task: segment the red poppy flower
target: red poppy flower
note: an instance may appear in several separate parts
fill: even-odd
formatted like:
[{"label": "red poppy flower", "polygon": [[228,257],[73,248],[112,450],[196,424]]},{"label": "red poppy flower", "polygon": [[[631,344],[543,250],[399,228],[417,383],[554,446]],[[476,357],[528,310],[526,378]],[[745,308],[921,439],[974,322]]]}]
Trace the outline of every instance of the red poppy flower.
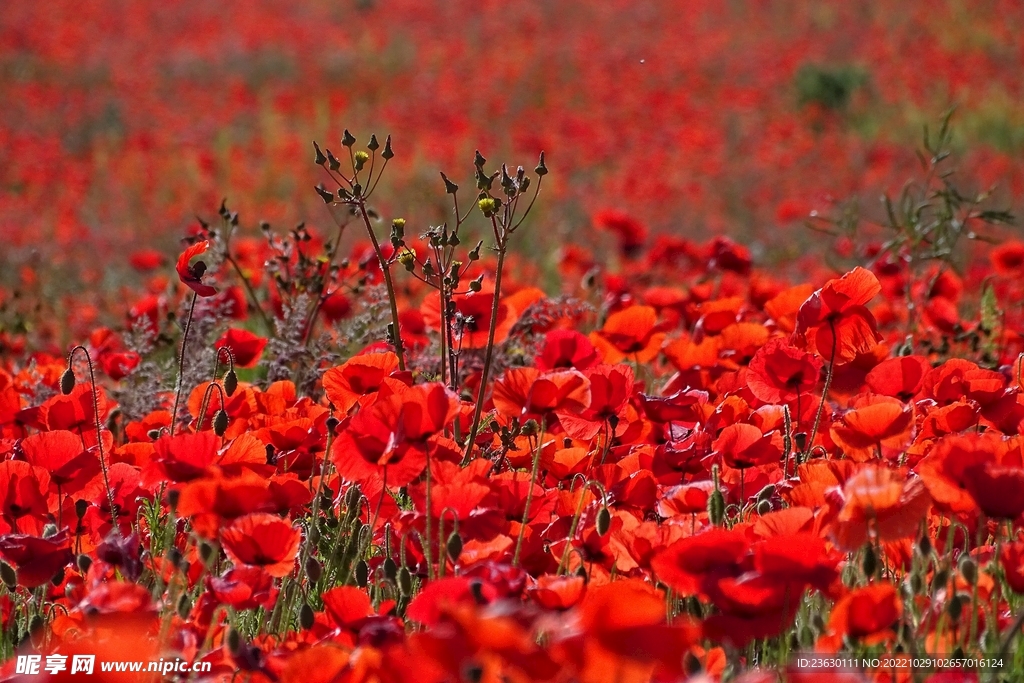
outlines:
[{"label": "red poppy flower", "polygon": [[541,370],[552,370],[572,368],[583,370],[599,363],[599,356],[591,341],[584,335],[576,330],[560,329],[553,329],[546,334],[544,344],[541,351],[534,360],[535,367]]},{"label": "red poppy flower", "polygon": [[209,241],[204,240],[191,245],[182,252],[176,264],[176,271],[181,282],[194,291],[198,296],[207,297],[214,296],[218,292],[214,287],[203,283],[202,278],[206,271],[206,265],[203,261],[199,261],[194,264],[189,263],[192,259],[206,252],[210,247]]},{"label": "red poppy flower", "polygon": [[868,466],[856,473],[846,481],[841,490],[842,507],[833,523],[833,533],[837,546],[849,552],[855,551],[871,539],[888,542],[910,537],[916,533],[931,504],[931,498],[920,477],[908,478],[886,467]]},{"label": "red poppy flower", "polygon": [[288,575],[293,570],[301,539],[301,531],[293,526],[289,521],[268,513],[252,513],[236,520],[229,526],[221,530],[221,540],[225,551],[229,558],[236,564],[262,567],[270,576],[281,577]]},{"label": "red poppy flower", "polygon": [[105,374],[112,379],[116,381],[122,379],[132,372],[141,362],[141,357],[138,353],[131,351],[120,351],[116,352],[110,352],[101,354],[98,359],[98,363]]},{"label": "red poppy flower", "polygon": [[1014,592],[1019,594],[1024,593],[1024,541],[1017,541],[1004,544],[999,559],[1003,569],[1005,577],[1007,583]]},{"label": "red poppy flower", "polygon": [[684,596],[706,595],[707,582],[723,576],[731,576],[740,571],[740,561],[748,549],[748,541],[742,532],[715,528],[680,540],[665,548],[652,559],[651,566],[658,579]]},{"label": "red poppy flower", "polygon": [[875,319],[864,305],[882,290],[877,279],[870,271],[858,267],[841,278],[831,280],[813,294],[801,307],[797,317],[796,335],[805,340],[808,349],[828,360],[832,360],[832,349],[835,348],[834,360],[838,363],[845,363],[870,350],[880,340]]},{"label": "red poppy flower", "polygon": [[231,351],[236,367],[248,368],[256,365],[268,340],[258,336],[247,330],[236,328],[228,328],[215,344],[216,349],[227,348]]},{"label": "red poppy flower", "polygon": [[726,464],[730,467],[741,469],[781,461],[781,451],[771,435],[764,435],[760,429],[752,425],[743,423],[735,423],[725,427],[714,442],[713,448],[715,453],[721,456]]},{"label": "red poppy flower", "polygon": [[2,514],[4,523],[9,531],[39,533],[48,513],[47,498],[51,478],[46,470],[23,461],[6,460],[0,463],[0,501],[2,501]]},{"label": "red poppy flower", "polygon": [[[485,288],[481,291],[455,295],[452,299],[456,307],[456,314],[462,324],[456,330],[462,334],[456,336],[456,342],[464,349],[483,349],[487,344],[494,300],[494,292]],[[501,344],[507,339],[510,331],[515,324],[521,311],[517,311],[506,296],[499,301],[495,331],[494,344]],[[436,296],[430,296],[425,299],[421,309],[425,324],[435,330],[440,330],[441,325],[440,304]]]},{"label": "red poppy flower", "polygon": [[458,400],[448,389],[439,383],[416,385],[403,393],[380,398],[373,404],[360,410],[335,441],[331,457],[341,476],[354,481],[361,481],[376,476],[383,477],[389,486],[404,486],[417,477],[424,469],[428,452],[436,447],[440,433],[454,418],[458,410]]},{"label": "red poppy flower", "polygon": [[592,219],[594,224],[598,229],[611,233],[617,238],[621,253],[628,257],[635,256],[644,245],[647,239],[648,229],[644,224],[622,211],[610,209],[603,209],[596,212]]},{"label": "red poppy flower", "polygon": [[213,431],[203,431],[192,434],[187,433],[161,437],[154,442],[154,462],[159,464],[160,469],[166,478],[173,482],[186,482],[199,478],[205,474],[216,456],[219,439]]},{"label": "red poppy flower", "polygon": [[[634,370],[627,364],[594,366],[583,373],[590,383],[591,400],[589,406],[577,415],[564,412],[559,417],[559,421],[566,433],[573,438],[587,441],[593,438],[607,425],[618,424],[624,417],[626,406],[634,391]],[[623,429],[627,426],[622,424]]]},{"label": "red poppy flower", "polygon": [[666,334],[657,331],[657,314],[654,308],[649,306],[631,306],[611,314],[599,332],[594,333],[591,338],[594,343],[605,350],[605,362],[614,363],[627,358],[644,364],[654,359],[660,350]]},{"label": "red poppy flower", "polygon": [[888,397],[867,397],[859,401],[855,408],[845,413],[832,424],[830,432],[833,441],[840,446],[848,457],[857,461],[864,462],[872,458],[884,448],[893,449],[901,449],[910,442],[914,414],[910,406],[904,404],[897,399]]},{"label": "red poppy flower", "polygon": [[1019,439],[1005,440],[992,433],[949,436],[940,440],[916,468],[935,501],[951,511],[970,512],[979,509],[992,518],[1015,519],[1024,512],[1024,464]]},{"label": "red poppy flower", "polygon": [[910,400],[920,391],[925,377],[932,368],[926,357],[912,355],[888,359],[873,368],[868,374],[865,381],[870,389],[876,393],[897,398],[905,402]]},{"label": "red poppy flower", "polygon": [[576,370],[566,370],[541,373],[538,369],[526,367],[507,370],[502,378],[494,383],[492,402],[500,415],[519,418],[549,416],[553,414],[579,415],[591,404],[591,387],[586,375]]},{"label": "red poppy flower", "polygon": [[35,588],[49,582],[59,570],[68,565],[74,559],[66,529],[48,538],[40,538],[19,534],[9,534],[0,538],[0,554],[15,565],[18,584],[28,588]]},{"label": "red poppy flower", "polygon": [[997,246],[991,251],[990,258],[995,271],[1002,276],[1020,278],[1024,273],[1024,242],[1015,240],[1008,240]]},{"label": "red poppy flower", "polygon": [[277,590],[273,584],[274,577],[261,567],[241,565],[231,568],[221,576],[208,578],[207,583],[210,593],[212,603],[229,605],[237,610],[255,609],[259,607],[272,608],[278,594]]},{"label": "red poppy flower", "polygon": [[751,391],[757,398],[767,403],[788,403],[813,390],[818,382],[823,361],[815,355],[799,350],[780,338],[770,340],[756,352],[750,362],[746,380]]},{"label": "red poppy flower", "polygon": [[49,473],[51,483],[56,487],[62,487],[64,493],[72,492],[68,485],[77,481],[80,487],[100,471],[97,455],[83,449],[81,437],[65,429],[35,434],[25,438],[21,443],[21,447],[27,461],[34,466],[42,468]]},{"label": "red poppy flower", "polygon": [[327,398],[341,414],[345,414],[363,397],[372,397],[387,381],[398,368],[398,356],[388,351],[381,353],[370,353],[354,356],[340,366],[329,369],[323,375],[322,382]]},{"label": "red poppy flower", "polygon": [[903,606],[895,587],[887,582],[852,590],[835,604],[829,618],[828,631],[838,637],[846,637],[853,641],[869,645],[881,642],[895,635],[893,628],[902,616]]}]

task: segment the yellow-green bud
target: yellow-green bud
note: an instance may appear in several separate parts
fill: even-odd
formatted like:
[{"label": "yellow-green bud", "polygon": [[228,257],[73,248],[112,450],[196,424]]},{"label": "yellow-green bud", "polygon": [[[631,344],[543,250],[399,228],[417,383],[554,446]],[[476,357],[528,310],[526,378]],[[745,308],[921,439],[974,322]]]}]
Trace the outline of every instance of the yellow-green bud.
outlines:
[{"label": "yellow-green bud", "polygon": [[495,213],[497,209],[497,201],[494,199],[489,197],[485,197],[479,200],[478,205],[480,210],[485,216],[489,217]]}]

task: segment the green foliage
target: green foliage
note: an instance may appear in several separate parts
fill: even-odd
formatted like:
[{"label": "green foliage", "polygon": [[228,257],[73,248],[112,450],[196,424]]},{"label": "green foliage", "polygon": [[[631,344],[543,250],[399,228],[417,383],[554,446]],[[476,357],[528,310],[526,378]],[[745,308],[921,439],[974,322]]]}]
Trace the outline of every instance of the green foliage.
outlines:
[{"label": "green foliage", "polygon": [[846,108],[854,92],[866,83],[868,77],[861,69],[851,66],[831,67],[810,64],[802,66],[796,75],[795,84],[799,105],[817,105],[828,110],[841,110]]}]

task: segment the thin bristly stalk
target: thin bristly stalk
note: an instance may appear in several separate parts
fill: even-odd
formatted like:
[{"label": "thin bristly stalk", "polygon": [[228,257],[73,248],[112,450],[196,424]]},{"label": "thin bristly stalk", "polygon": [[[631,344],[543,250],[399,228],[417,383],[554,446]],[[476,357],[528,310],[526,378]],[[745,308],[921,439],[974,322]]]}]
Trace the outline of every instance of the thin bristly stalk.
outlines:
[{"label": "thin bristly stalk", "polygon": [[829,321],[832,339],[832,346],[829,364],[822,395],[817,411],[811,434],[807,442],[807,449],[813,448],[814,440],[818,432],[824,408],[831,385],[834,373],[835,363],[835,358],[837,350],[837,341],[834,322]]},{"label": "thin bristly stalk", "polygon": [[170,435],[173,436],[177,420],[177,413],[184,381],[183,370],[184,372],[185,354],[188,337],[198,297],[198,293],[194,292],[192,298],[183,332],[181,345],[179,355],[178,374],[177,378],[175,396],[169,429]]},{"label": "thin bristly stalk", "polygon": [[539,470],[539,462],[544,440],[544,435],[546,428],[546,418],[542,418],[533,457],[532,468],[523,517],[516,544],[512,564],[513,568],[519,566],[519,560],[526,527],[529,519],[530,508],[532,504],[534,489]]},{"label": "thin bristly stalk", "polygon": [[105,488],[110,509],[113,527],[117,535],[121,537],[121,531],[118,522],[118,517],[112,489],[110,485],[108,468],[105,458],[102,437],[102,428],[99,415],[98,396],[98,391],[95,379],[93,363],[90,354],[84,346],[78,345],[69,352],[68,359],[68,369],[71,371],[74,353],[80,350],[85,354],[89,371],[93,404],[98,454]]},{"label": "thin bristly stalk", "polygon": [[402,342],[399,324],[399,317],[396,292],[390,272],[390,263],[384,256],[374,231],[362,197],[359,197],[357,203],[361,217],[380,265],[388,295],[393,327],[393,342],[400,370],[405,371],[404,347]]}]

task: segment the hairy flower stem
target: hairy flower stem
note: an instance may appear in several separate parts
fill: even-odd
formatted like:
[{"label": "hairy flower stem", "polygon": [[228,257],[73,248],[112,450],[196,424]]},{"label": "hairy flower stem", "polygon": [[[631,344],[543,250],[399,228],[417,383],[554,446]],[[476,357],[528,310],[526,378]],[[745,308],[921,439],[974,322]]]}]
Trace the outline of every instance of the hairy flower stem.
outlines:
[{"label": "hairy flower stem", "polygon": [[811,433],[807,443],[808,452],[813,448],[814,440],[818,432],[828,393],[830,389],[833,378],[835,365],[835,358],[837,350],[837,341],[834,322],[830,321],[829,323],[832,334],[832,345],[830,358],[821,400],[816,413],[815,419]]},{"label": "hairy flower stem", "polygon": [[109,479],[109,474],[104,452],[98,402],[98,391],[95,379],[93,363],[90,354],[84,346],[78,345],[69,352],[68,359],[68,368],[72,367],[73,356],[79,350],[85,354],[90,377],[96,433],[98,456],[111,515],[112,524],[116,534],[120,537],[121,531],[118,522],[118,517],[113,494]]},{"label": "hairy flower stem", "polygon": [[[463,461],[467,462],[472,454],[474,443],[480,427],[480,422],[491,364],[493,357],[494,341],[500,307],[499,307],[504,261],[507,250],[507,243],[503,238],[498,245],[498,255],[495,275],[494,296],[492,303],[484,361],[468,440],[466,446]],[[496,222],[492,219],[497,231]]]},{"label": "hairy flower stem", "polygon": [[404,348],[401,337],[396,293],[390,271],[390,264],[384,256],[374,231],[363,199],[359,198],[357,205],[364,224],[379,262],[386,286],[391,311],[393,330],[393,341],[401,372],[405,370]]},{"label": "hairy flower stem", "polygon": [[198,293],[193,293],[189,311],[183,331],[182,340],[179,355],[178,375],[176,384],[175,399],[173,407],[169,429],[170,435],[173,436],[177,419],[178,408],[183,387],[183,383],[184,379],[183,375],[185,359],[185,350],[198,296]]},{"label": "hairy flower stem", "polygon": [[513,568],[519,565],[519,560],[526,527],[528,520],[534,492],[534,488],[539,470],[539,462],[544,440],[544,435],[546,428],[546,418],[542,418],[533,457],[531,474],[524,512],[515,548],[512,564]]}]

